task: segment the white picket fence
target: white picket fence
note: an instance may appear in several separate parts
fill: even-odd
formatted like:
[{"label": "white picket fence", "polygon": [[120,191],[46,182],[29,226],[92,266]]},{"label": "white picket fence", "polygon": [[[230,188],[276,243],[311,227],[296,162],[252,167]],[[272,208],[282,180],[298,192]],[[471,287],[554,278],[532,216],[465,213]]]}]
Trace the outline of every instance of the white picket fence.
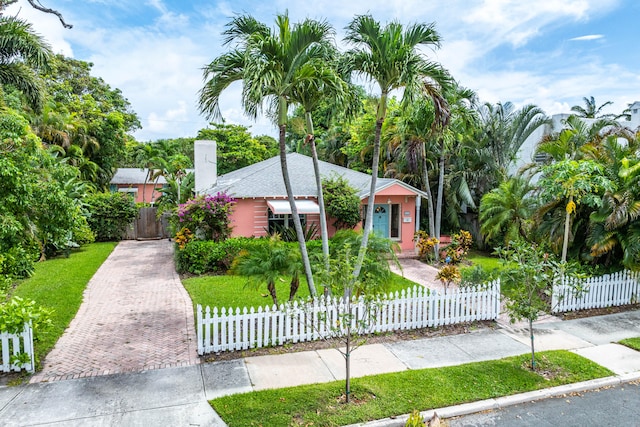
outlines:
[{"label": "white picket fence", "polygon": [[[332,299],[319,298],[311,303],[296,303],[271,307],[224,309],[197,306],[197,328],[198,350],[199,355],[213,352],[230,351],[318,340],[334,333],[332,326],[345,319],[339,315],[345,312],[340,302]],[[415,287],[402,292],[388,295],[372,304],[367,304],[362,300],[353,301],[350,313],[352,327],[366,333],[382,332],[430,327],[482,320],[496,320],[499,314],[500,304],[500,283],[496,281],[477,289],[451,290],[445,295],[438,294],[422,287]],[[366,329],[358,328],[366,322]]]},{"label": "white picket fence", "polygon": [[[8,372],[13,371],[17,372],[24,370],[30,372],[34,372],[35,366],[32,328],[26,323],[23,332],[16,334],[11,334],[4,332],[0,332],[0,345],[1,349],[0,368],[1,372]],[[30,361],[26,363],[11,363],[12,356],[17,356],[24,353],[28,355]]]},{"label": "white picket fence", "polygon": [[625,270],[616,273],[585,279],[565,278],[560,285],[554,285],[552,297],[552,313],[626,305],[640,302],[640,273]]}]

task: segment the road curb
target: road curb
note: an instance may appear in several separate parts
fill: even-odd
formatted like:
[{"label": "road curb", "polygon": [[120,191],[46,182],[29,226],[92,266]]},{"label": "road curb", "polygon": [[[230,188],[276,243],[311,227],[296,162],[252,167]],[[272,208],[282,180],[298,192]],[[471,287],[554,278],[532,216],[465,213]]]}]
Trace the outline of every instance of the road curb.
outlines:
[{"label": "road curb", "polygon": [[[640,371],[628,374],[618,375],[544,389],[474,402],[424,411],[420,413],[423,419],[431,419],[436,412],[440,418],[451,418],[489,410],[493,410],[511,406],[569,394],[583,392],[640,380]],[[349,425],[344,427],[404,427],[410,414],[404,414],[396,417]]]}]

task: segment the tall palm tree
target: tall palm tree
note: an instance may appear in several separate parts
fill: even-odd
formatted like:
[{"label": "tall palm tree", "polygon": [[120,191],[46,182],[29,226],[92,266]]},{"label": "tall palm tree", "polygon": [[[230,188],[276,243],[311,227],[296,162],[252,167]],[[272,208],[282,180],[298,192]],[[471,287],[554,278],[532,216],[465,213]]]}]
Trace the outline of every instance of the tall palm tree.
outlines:
[{"label": "tall palm tree", "polygon": [[613,104],[613,101],[608,101],[599,106],[597,106],[595,99],[592,95],[588,98],[583,96],[584,107],[577,105],[571,107],[571,111],[575,112],[577,116],[582,118],[599,119],[597,118],[611,119],[615,117],[615,114],[601,114],[602,110],[606,107]]},{"label": "tall palm tree", "polygon": [[31,24],[14,17],[0,16],[0,85],[11,85],[23,93],[28,102],[30,107],[39,112],[42,106],[42,90],[37,73],[39,69],[46,67],[52,54],[49,46],[42,37],[34,32]]},{"label": "tall palm tree", "polygon": [[317,60],[324,60],[326,53],[326,46],[331,40],[333,32],[331,26],[326,22],[307,19],[300,23],[292,26],[287,13],[276,16],[276,26],[273,31],[249,15],[243,15],[232,19],[224,33],[226,46],[232,43],[236,46],[229,52],[218,57],[204,68],[205,84],[200,92],[199,103],[200,110],[210,118],[220,119],[219,98],[223,90],[236,81],[243,81],[242,102],[246,114],[255,118],[266,102],[268,109],[267,113],[276,120],[279,130],[279,141],[281,168],[297,236],[310,294],[313,298],[316,293],[302,226],[295,203],[287,166],[286,143],[287,112],[296,88],[300,88],[309,78],[307,65]]},{"label": "tall palm tree", "polygon": [[347,70],[358,73],[377,83],[380,90],[380,96],[377,107],[370,188],[362,242],[353,273],[354,277],[358,277],[362,267],[372,226],[376,185],[379,166],[381,130],[385,120],[389,94],[394,90],[404,88],[403,100],[407,102],[414,100],[419,93],[425,93],[425,78],[434,81],[433,88],[445,86],[449,84],[449,75],[440,65],[427,59],[418,49],[422,47],[435,48],[440,47],[440,37],[432,24],[413,24],[404,29],[400,23],[394,21],[383,27],[371,15],[359,15],[347,27],[346,41],[355,46],[345,54],[345,66]]}]

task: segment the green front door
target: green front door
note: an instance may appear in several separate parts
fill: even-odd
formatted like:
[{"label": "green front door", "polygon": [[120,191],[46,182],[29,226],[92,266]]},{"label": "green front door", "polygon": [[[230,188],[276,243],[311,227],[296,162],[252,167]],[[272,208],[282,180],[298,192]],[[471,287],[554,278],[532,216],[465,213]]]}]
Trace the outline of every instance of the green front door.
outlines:
[{"label": "green front door", "polygon": [[376,204],[374,207],[374,212],[372,224],[373,226],[373,232],[377,234],[378,236],[388,238],[389,236],[389,209],[388,205]]}]

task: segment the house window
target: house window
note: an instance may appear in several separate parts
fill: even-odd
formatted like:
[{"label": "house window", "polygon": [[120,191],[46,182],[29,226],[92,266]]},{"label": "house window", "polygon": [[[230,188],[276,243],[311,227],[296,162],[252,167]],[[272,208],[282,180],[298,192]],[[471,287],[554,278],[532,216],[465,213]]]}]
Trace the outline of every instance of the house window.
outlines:
[{"label": "house window", "polygon": [[[268,230],[269,234],[274,234],[272,233],[279,232],[285,228],[294,228],[294,224],[293,220],[292,215],[288,214],[275,214],[268,208]],[[306,215],[299,215],[300,219],[303,229],[307,228],[306,227]]]}]

